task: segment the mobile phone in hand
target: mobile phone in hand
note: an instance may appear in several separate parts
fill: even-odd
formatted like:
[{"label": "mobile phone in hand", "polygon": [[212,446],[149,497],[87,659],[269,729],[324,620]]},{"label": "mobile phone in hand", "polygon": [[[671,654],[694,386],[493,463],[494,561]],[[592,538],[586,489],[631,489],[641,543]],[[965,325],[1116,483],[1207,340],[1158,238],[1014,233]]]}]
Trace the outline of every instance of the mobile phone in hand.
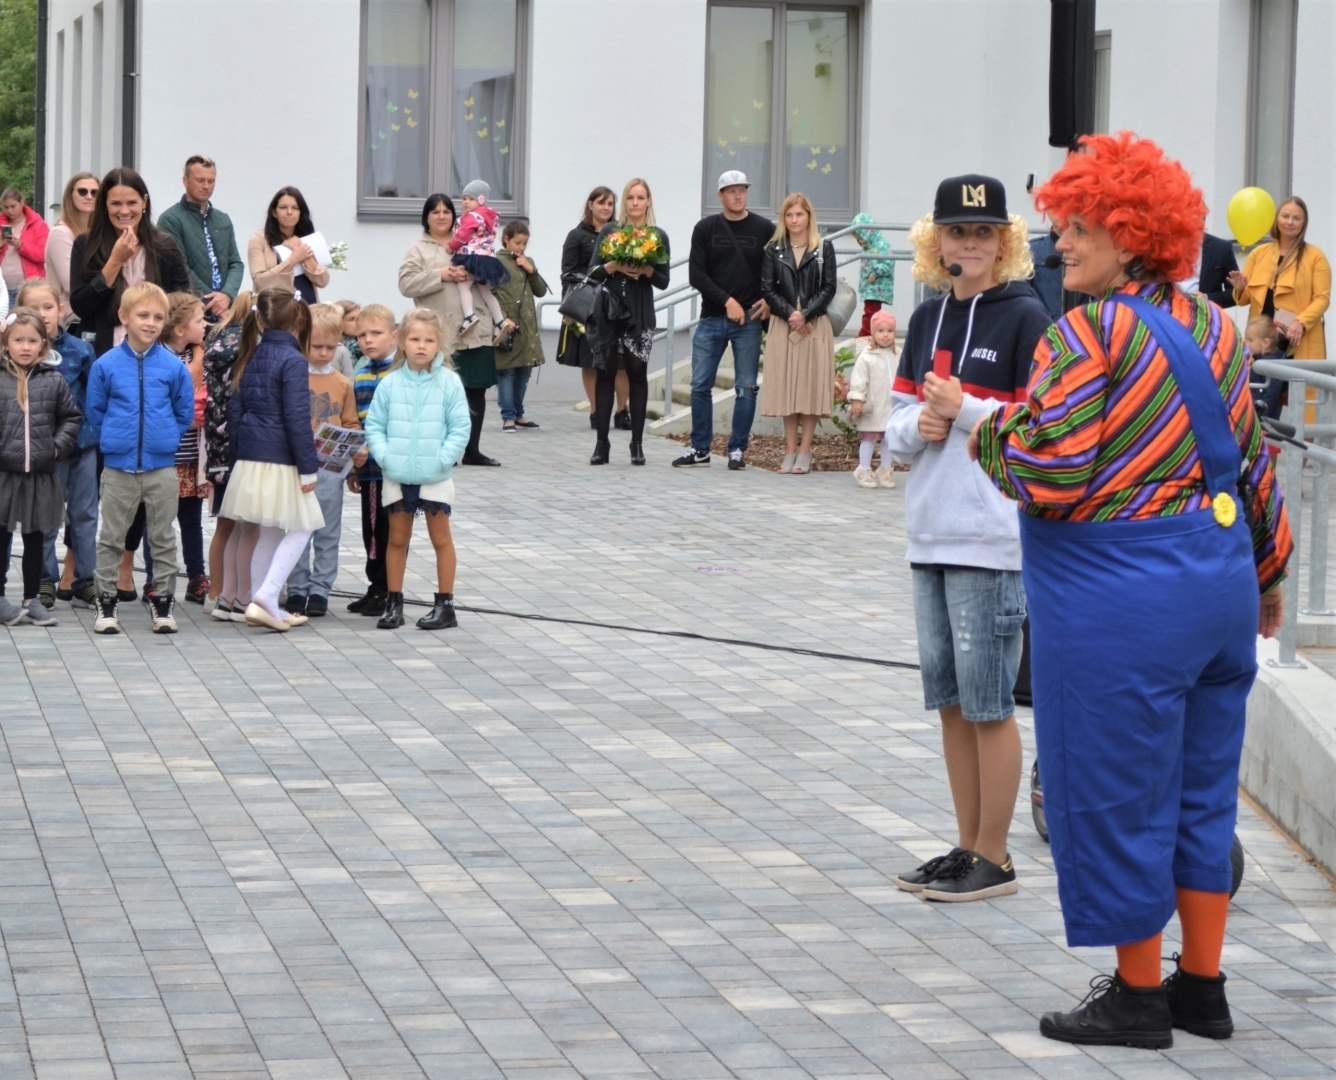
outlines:
[{"label": "mobile phone in hand", "polygon": [[13,241],[13,232],[12,227],[8,225],[0,226],[0,240],[6,243]]},{"label": "mobile phone in hand", "polygon": [[758,300],[748,311],[748,319],[753,321],[756,319],[761,308],[762,302]]}]

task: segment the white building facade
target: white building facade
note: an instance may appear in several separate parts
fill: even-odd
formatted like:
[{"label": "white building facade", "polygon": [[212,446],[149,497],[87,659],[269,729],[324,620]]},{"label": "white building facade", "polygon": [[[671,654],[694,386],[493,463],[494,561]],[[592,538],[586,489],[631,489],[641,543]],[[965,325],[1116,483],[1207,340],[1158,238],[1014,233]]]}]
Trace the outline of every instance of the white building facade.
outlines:
[{"label": "white building facade", "polygon": [[[909,222],[928,210],[941,177],[980,171],[1003,179],[1012,208],[1039,223],[1024,190],[1029,173],[1042,180],[1063,158],[1047,144],[1049,4],[1042,0],[379,0],[49,0],[45,196],[54,204],[69,174],[132,163],[146,178],[157,214],[181,196],[181,163],[195,152],[218,161],[217,205],[231,215],[243,247],[279,186],[297,185],[327,240],[348,242],[350,269],[335,275],[325,296],[406,306],[396,289],[397,265],[418,234],[422,196],[484,177],[503,216],[524,216],[532,229],[530,253],[555,286],[562,238],[578,219],[590,188],[644,177],[652,187],[657,218],[682,256],[701,212],[714,211],[713,182],[723,168],[744,168],[753,179],[752,208],[772,211],[789,190],[812,196],[822,224],[843,225],[860,209],[881,222]],[[1192,170],[1211,207],[1210,229],[1228,236],[1224,207],[1234,190],[1256,181],[1279,199],[1292,191],[1307,198],[1312,217],[1309,239],[1330,250],[1336,241],[1332,116],[1336,115],[1336,0],[1097,0],[1097,125],[1153,137]],[[903,265],[895,305],[907,317],[914,293]]]}]

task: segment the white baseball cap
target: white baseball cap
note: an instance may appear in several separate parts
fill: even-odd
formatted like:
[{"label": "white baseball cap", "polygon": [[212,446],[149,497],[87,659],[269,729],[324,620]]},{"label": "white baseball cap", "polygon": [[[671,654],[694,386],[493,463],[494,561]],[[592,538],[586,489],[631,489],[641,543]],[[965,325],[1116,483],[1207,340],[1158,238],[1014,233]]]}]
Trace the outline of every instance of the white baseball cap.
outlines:
[{"label": "white baseball cap", "polygon": [[737,170],[730,170],[722,173],[719,178],[718,189],[721,191],[730,186],[739,186],[750,187],[750,184],[744,172]]}]

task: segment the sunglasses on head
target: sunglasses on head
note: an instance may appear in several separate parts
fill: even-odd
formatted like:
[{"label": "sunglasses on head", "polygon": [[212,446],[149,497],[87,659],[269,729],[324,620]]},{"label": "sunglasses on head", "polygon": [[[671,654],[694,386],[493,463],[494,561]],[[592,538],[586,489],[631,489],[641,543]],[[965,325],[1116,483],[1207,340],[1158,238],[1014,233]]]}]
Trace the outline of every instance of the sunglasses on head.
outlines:
[{"label": "sunglasses on head", "polygon": [[100,190],[95,187],[92,188],[76,187],[75,192],[81,197],[96,196]]}]

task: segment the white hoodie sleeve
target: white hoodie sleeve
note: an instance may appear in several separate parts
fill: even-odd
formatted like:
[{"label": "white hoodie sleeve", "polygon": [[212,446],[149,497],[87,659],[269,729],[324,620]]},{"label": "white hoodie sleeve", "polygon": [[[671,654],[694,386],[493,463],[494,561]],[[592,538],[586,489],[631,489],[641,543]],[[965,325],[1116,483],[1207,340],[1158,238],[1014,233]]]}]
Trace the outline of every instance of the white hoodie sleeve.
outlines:
[{"label": "white hoodie sleeve", "polygon": [[975,425],[982,419],[1001,407],[1005,403],[999,400],[981,398],[965,393],[957,416],[953,422],[953,426],[963,430],[967,435],[973,431]]},{"label": "white hoodie sleeve", "polygon": [[929,444],[921,435],[918,426],[919,415],[926,406],[914,396],[893,390],[891,394],[891,410],[885,433],[885,446],[889,448],[896,461],[902,464],[910,464]]}]

